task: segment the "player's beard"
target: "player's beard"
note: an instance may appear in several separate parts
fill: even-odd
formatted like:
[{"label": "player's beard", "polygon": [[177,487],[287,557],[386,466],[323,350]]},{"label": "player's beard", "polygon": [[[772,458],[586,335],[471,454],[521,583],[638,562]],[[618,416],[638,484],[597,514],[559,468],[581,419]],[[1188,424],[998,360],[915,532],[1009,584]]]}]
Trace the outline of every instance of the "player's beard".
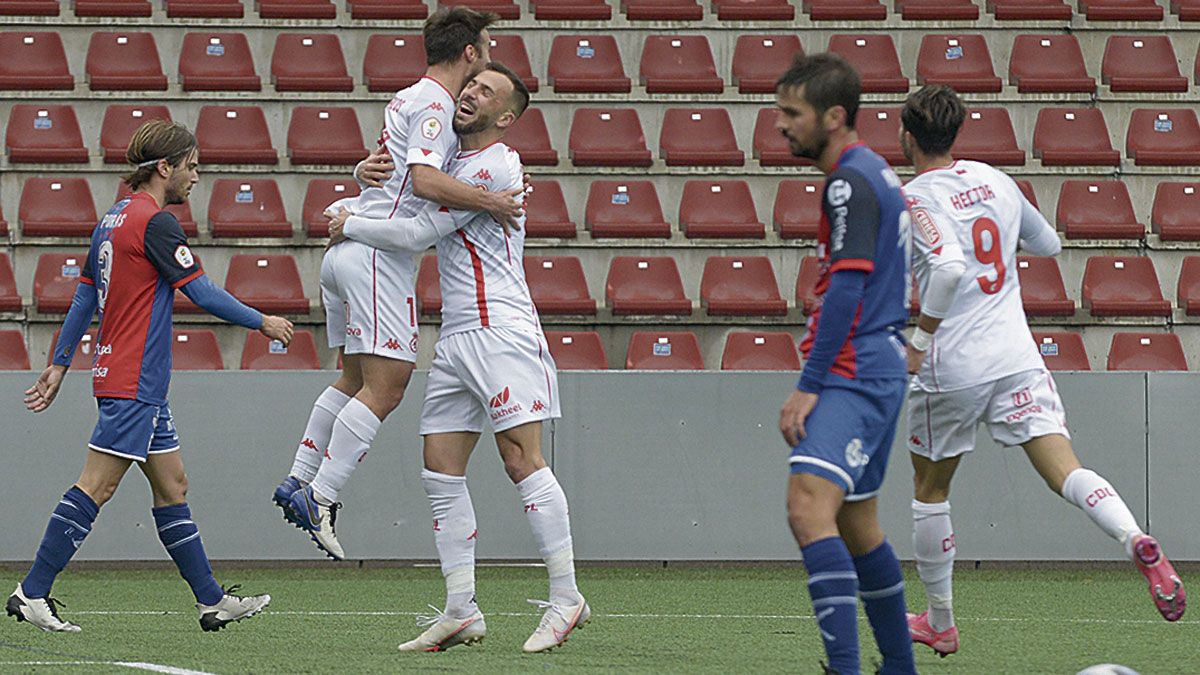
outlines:
[{"label": "player's beard", "polygon": [[169,205],[182,204],[187,201],[189,184],[188,182],[177,183],[171,180],[168,184],[164,194],[164,205]]},{"label": "player's beard", "polygon": [[494,118],[486,117],[477,110],[474,118],[468,122],[461,124],[455,119],[452,125],[455,133],[461,136],[478,133],[490,127],[494,121]]},{"label": "player's beard", "polygon": [[815,132],[815,137],[811,139],[809,143],[803,144],[788,137],[791,145],[790,150],[794,156],[800,157],[816,161],[822,156],[829,143],[829,135],[823,127],[818,127]]}]

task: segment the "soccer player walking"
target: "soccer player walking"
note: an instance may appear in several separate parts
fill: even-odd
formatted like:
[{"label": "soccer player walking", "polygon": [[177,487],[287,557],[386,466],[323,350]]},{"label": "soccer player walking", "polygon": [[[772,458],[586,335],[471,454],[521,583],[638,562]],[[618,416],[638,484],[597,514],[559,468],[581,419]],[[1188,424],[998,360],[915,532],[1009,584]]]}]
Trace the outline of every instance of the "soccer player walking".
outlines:
[{"label": "soccer player walking", "polygon": [[126,157],[136,168],[124,178],[133,195],[115,204],[97,225],[77,289],[53,353],[53,361],[26,393],[25,404],[33,412],[45,411],[56,398],[79,341],[98,310],[100,318],[92,369],[93,385],[99,413],[81,476],[56,505],[30,571],[7,601],[7,613],[46,631],[79,632],[79,626],[61,619],[49,591],[55,579],[87,537],[101,508],[113,495],[130,465],[136,461],[151,484],[158,536],[196,597],[202,630],[211,631],[256,614],[270,602],[270,595],[242,597],[228,593],[216,582],[186,500],[188,484],[179,451],[179,441],[167,399],[171,370],[172,308],[174,289],[179,289],[197,305],[221,319],[260,332],[287,345],[294,331],[287,319],[264,315],[246,306],[212,283],[192,255],[180,224],[164,206],[184,203],[197,180],[198,153],[195,136],[180,124],[152,120],[141,127],[132,137]]}]

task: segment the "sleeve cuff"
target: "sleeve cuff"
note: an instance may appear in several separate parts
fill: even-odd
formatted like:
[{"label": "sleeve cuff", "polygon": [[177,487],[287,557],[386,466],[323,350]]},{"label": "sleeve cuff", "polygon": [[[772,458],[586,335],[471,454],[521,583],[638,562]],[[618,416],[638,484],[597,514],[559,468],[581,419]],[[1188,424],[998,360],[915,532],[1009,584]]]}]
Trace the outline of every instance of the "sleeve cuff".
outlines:
[{"label": "sleeve cuff", "polygon": [[830,268],[830,272],[833,273],[843,270],[855,270],[869,273],[874,271],[874,262],[870,260],[849,258],[838,260],[833,263]]},{"label": "sleeve cuff", "polygon": [[815,377],[810,376],[803,372],[802,375],[797,385],[797,390],[807,393],[819,395],[823,389],[823,383],[817,382]]},{"label": "sleeve cuff", "polygon": [[203,269],[197,269],[196,271],[177,281],[170,286],[174,289],[178,289],[196,279],[204,274]]},{"label": "sleeve cuff", "polygon": [[95,284],[94,280],[84,276],[79,276],[79,282],[84,284],[91,285]]}]

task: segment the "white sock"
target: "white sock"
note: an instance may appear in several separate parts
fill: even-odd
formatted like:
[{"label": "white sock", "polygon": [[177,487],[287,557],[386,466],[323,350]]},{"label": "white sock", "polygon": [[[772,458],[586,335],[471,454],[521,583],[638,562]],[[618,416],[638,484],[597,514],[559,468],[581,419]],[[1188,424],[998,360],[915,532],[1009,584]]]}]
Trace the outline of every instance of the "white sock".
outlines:
[{"label": "white sock", "polygon": [[927,594],[929,624],[935,631],[942,632],[954,626],[952,603],[952,581],[953,563],[956,551],[948,501],[931,504],[913,500],[912,507],[914,522],[913,539],[917,571]]},{"label": "white sock", "polygon": [[339,413],[333,427],[325,458],[311,484],[320,499],[330,504],[336,502],[340,491],[356,467],[364,458],[382,422],[374,414],[361,400],[351,399]]},{"label": "white sock", "polygon": [[1125,503],[1110,483],[1090,469],[1080,468],[1071,472],[1063,482],[1061,494],[1063,498],[1082,509],[1089,518],[1106,533],[1125,547],[1127,556],[1132,557],[1132,547],[1134,535],[1142,534],[1141,528]]},{"label": "white sock", "polygon": [[289,474],[305,482],[312,482],[322,462],[325,450],[328,446],[334,423],[338,414],[352,398],[336,388],[329,386],[321,393],[315,402],[306,427],[302,441],[297,447],[293,466]]},{"label": "white sock", "polygon": [[435,541],[447,590],[446,613],[455,618],[466,618],[476,611],[474,566],[477,535],[476,519],[465,477],[448,475],[423,469],[421,473],[422,484],[430,501],[434,522]]},{"label": "white sock", "polygon": [[564,492],[549,467],[545,467],[532,474],[516,485],[521,497],[542,557],[546,564],[550,579],[550,602],[572,605],[578,603],[580,598],[575,579],[573,544],[570,529],[568,506]]}]

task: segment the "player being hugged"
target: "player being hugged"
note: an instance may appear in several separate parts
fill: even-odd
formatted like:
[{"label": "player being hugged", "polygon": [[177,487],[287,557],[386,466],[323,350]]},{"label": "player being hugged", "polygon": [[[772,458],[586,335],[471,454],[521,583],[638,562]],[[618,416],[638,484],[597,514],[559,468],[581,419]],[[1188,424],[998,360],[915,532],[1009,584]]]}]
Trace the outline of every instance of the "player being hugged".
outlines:
[{"label": "player being hugged", "polygon": [[7,613],[46,631],[78,632],[81,628],[58,617],[55,600],[49,597],[52,583],[87,537],[102,506],[111,498],[130,465],[135,461],[149,480],[153,495],[153,516],[159,538],[196,596],[202,630],[212,631],[260,612],[270,601],[270,595],[243,597],[227,593],[215,580],[186,500],[188,484],[179,451],[179,441],[167,399],[172,363],[172,305],[175,288],[212,315],[288,344],[293,336],[292,323],[280,317],[266,316],[244,305],[212,283],[197,263],[177,219],[162,207],[184,203],[197,180],[198,153],[195,136],[181,124],[153,120],[140,127],[132,138],[125,158],[136,168],[124,178],[133,193],[113,206],[96,227],[76,291],[53,353],[53,360],[25,395],[27,409],[42,412],[54,402],[79,342],[98,310],[100,318],[91,373],[99,414],[80,479],[64,494],[52,513],[32,568],[7,601]]}]

